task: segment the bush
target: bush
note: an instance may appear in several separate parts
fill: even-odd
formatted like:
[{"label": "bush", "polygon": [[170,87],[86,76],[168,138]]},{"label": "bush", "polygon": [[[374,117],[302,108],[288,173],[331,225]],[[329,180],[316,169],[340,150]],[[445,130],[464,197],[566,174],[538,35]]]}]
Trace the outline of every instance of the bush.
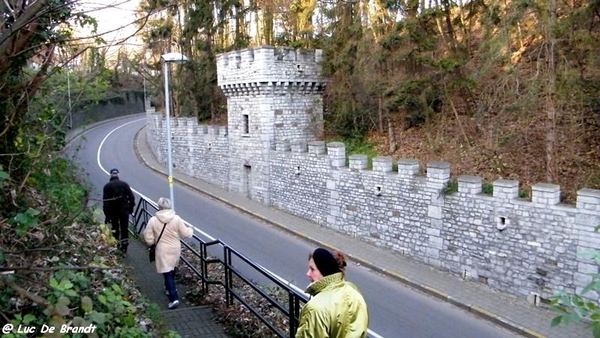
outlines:
[{"label": "bush", "polygon": [[0,239],[0,291],[1,327],[7,324],[28,326],[33,332],[7,332],[4,338],[40,336],[42,327],[53,328],[55,332],[46,336],[65,336],[59,332],[64,325],[77,330],[88,328],[94,330],[91,334],[70,332],[66,336],[77,337],[131,337],[164,336],[152,323],[158,319],[156,311],[152,311],[117,260],[109,231],[95,222],[93,213],[85,207],[86,189],[77,183],[76,170],[62,158],[39,165],[31,174],[21,191],[0,167],[0,183],[3,197],[8,196],[19,205],[6,203],[13,210],[4,210],[0,217],[1,234]]}]

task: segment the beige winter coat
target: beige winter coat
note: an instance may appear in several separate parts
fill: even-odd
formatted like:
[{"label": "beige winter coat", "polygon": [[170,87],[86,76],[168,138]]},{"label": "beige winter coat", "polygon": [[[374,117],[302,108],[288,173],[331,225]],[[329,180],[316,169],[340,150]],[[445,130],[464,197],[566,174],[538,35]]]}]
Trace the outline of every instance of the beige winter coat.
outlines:
[{"label": "beige winter coat", "polygon": [[145,242],[149,245],[154,244],[161,232],[165,223],[167,223],[166,227],[156,247],[156,268],[158,273],[164,273],[172,271],[177,265],[180,259],[181,249],[180,238],[188,238],[193,236],[193,229],[186,226],[181,218],[175,214],[173,209],[158,210],[155,215],[149,221],[144,234]]}]

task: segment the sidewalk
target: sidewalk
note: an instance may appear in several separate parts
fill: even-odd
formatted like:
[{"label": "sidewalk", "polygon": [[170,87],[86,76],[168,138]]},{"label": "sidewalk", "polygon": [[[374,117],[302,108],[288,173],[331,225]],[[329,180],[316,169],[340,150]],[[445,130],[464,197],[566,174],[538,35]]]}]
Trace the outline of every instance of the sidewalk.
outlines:
[{"label": "sidewalk", "polygon": [[[303,219],[266,206],[260,203],[229,192],[201,180],[176,172],[174,176],[177,181],[262,220],[268,222],[316,244],[348,253],[352,251],[351,259],[378,272],[385,274],[415,289],[450,303],[526,337],[571,338],[581,338],[592,337],[591,330],[587,329],[584,324],[572,324],[551,328],[550,324],[556,313],[550,310],[528,304],[525,299],[494,291],[482,284],[463,280],[458,277],[436,270],[429,266],[411,261],[392,251],[381,249],[372,245],[320,226]],[[135,149],[138,156],[149,168],[166,176],[166,166],[158,163],[147,143],[145,128],[136,135]],[[336,246],[329,244],[336,242]]]},{"label": "sidewalk", "polygon": [[133,276],[137,282],[141,293],[153,303],[157,304],[161,310],[160,314],[166,326],[166,330],[176,331],[182,338],[226,338],[230,336],[225,333],[225,329],[219,324],[214,321],[214,315],[210,306],[190,306],[186,303],[185,294],[186,289],[184,285],[178,285],[179,296],[181,303],[177,309],[170,310],[167,308],[168,298],[164,293],[164,288],[163,277],[156,272],[155,265],[148,261],[148,252],[144,243],[131,236],[127,256],[123,260],[126,267]]}]

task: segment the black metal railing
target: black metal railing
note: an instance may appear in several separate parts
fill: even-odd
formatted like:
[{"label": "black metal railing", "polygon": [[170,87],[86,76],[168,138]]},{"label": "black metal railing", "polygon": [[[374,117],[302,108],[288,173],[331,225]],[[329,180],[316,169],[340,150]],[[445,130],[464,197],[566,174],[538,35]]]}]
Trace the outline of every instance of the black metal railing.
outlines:
[{"label": "black metal railing", "polygon": [[[293,337],[298,327],[298,322],[301,306],[308,301],[307,296],[231,247],[220,240],[206,241],[194,234],[191,239],[181,240],[182,246],[182,255],[181,259],[195,274],[200,280],[203,293],[207,294],[210,285],[220,285],[225,291],[225,297],[227,306],[233,305],[235,300],[242,304],[274,333],[279,337]],[[150,219],[158,209],[154,203],[141,197],[133,216],[133,229],[136,235],[141,234]],[[236,291],[240,284],[250,288],[261,297],[261,304],[267,301],[269,311],[277,310],[285,320],[278,323],[272,321],[273,316],[267,316],[260,311],[256,302],[246,298],[244,293]],[[265,290],[263,284],[254,281],[253,279],[259,279],[283,291],[284,297],[275,297]],[[210,264],[218,264],[222,266],[223,275],[218,278],[211,278],[208,273]],[[279,328],[287,326],[288,334]],[[200,266],[198,267],[193,261],[200,261]]]}]

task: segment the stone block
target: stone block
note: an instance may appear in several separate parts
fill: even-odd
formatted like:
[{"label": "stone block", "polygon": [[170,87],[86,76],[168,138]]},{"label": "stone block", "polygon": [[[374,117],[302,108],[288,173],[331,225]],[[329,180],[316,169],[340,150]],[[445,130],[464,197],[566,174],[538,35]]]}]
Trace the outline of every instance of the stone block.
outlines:
[{"label": "stone block", "polygon": [[331,162],[331,166],[335,168],[344,167],[346,163],[346,151],[345,144],[341,142],[331,142],[327,144],[327,153],[329,156]]},{"label": "stone block", "polygon": [[226,136],[227,136],[228,132],[228,127],[226,126],[219,126],[219,135]]},{"label": "stone block", "polygon": [[212,135],[215,136],[219,134],[219,130],[218,126],[211,125],[207,126],[208,135]]},{"label": "stone block", "polygon": [[321,155],[325,154],[325,142],[323,141],[314,141],[308,143],[308,150],[309,154],[316,155]]},{"label": "stone block", "polygon": [[560,197],[561,191],[560,186],[553,184],[539,183],[532,186],[532,202],[534,203],[548,205],[555,205],[560,203]]},{"label": "stone block", "polygon": [[501,199],[514,199],[518,197],[519,193],[519,182],[515,180],[497,180],[493,182],[493,197]]},{"label": "stone block", "polygon": [[378,172],[386,173],[387,172],[391,172],[392,170],[393,165],[393,161],[391,157],[387,156],[380,156],[373,158],[373,171]]},{"label": "stone block", "polygon": [[480,177],[468,175],[462,175],[458,177],[458,192],[473,195],[478,194],[482,192],[482,178]]},{"label": "stone block", "polygon": [[441,219],[442,217],[442,210],[441,206],[428,205],[428,217],[434,218],[437,219]]},{"label": "stone block", "polygon": [[291,144],[291,148],[292,152],[297,153],[303,153],[307,152],[307,145],[305,142],[301,141],[296,141]]},{"label": "stone block", "polygon": [[599,273],[599,269],[597,265],[595,264],[586,263],[582,262],[579,262],[578,265],[578,272],[585,274],[597,274]]},{"label": "stone block", "polygon": [[436,181],[448,182],[450,179],[450,163],[446,162],[428,162],[427,165],[427,180]]},{"label": "stone block", "polygon": [[398,161],[398,171],[401,176],[406,176],[411,177],[419,173],[420,168],[420,164],[418,160],[414,159],[402,159]]},{"label": "stone block", "polygon": [[367,169],[368,165],[368,157],[367,155],[355,154],[356,155],[351,155],[349,158],[350,169],[353,170],[357,170],[359,171]]},{"label": "stone block", "polygon": [[280,151],[284,152],[289,151],[291,150],[291,146],[289,142],[286,140],[284,141],[280,141],[276,142],[276,151]]},{"label": "stone block", "polygon": [[600,211],[600,190],[594,189],[585,188],[578,191],[577,194],[577,199],[576,206],[578,209],[582,209],[592,211]]},{"label": "stone block", "polygon": [[445,185],[450,179],[450,164],[447,162],[431,162],[427,164],[427,181],[428,185],[437,188],[441,185]]}]

